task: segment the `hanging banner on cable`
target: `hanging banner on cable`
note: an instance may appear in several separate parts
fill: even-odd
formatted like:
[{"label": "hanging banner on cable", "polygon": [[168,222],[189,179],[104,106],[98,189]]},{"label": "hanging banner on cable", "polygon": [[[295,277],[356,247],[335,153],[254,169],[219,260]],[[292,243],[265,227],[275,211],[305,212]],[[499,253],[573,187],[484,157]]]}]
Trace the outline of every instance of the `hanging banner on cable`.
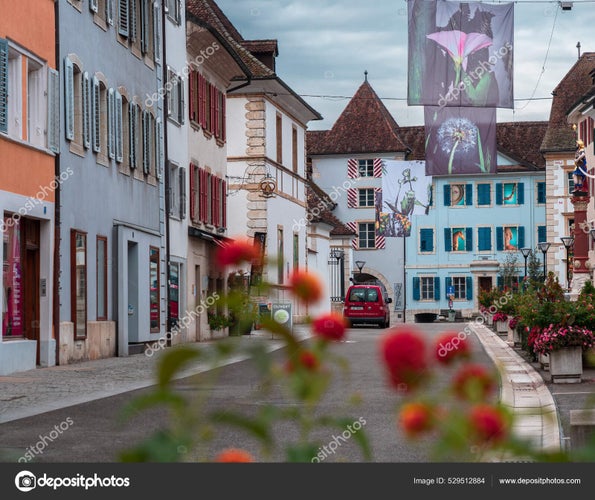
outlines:
[{"label": "hanging banner on cable", "polygon": [[513,51],[514,3],[488,4],[481,2],[459,2],[428,0],[408,0],[408,104],[446,107],[457,106],[513,108]]},{"label": "hanging banner on cable", "polygon": [[424,107],[426,146],[426,175],[431,176],[465,174],[495,174],[497,166],[496,127],[496,108],[448,107]]}]

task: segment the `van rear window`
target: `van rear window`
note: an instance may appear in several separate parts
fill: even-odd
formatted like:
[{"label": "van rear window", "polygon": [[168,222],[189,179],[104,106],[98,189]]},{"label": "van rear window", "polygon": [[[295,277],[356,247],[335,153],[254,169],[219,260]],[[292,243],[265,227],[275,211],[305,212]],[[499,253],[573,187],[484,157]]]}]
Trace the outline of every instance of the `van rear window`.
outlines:
[{"label": "van rear window", "polygon": [[357,288],[352,290],[351,291],[348,300],[354,302],[378,302],[378,290],[374,288]]}]

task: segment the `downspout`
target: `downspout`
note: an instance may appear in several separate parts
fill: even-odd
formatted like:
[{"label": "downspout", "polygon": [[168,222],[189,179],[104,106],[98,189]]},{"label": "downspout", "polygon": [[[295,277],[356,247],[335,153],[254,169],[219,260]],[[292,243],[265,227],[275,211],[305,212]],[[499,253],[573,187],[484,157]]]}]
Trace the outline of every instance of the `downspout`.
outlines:
[{"label": "downspout", "polygon": [[[54,241],[53,264],[53,293],[52,316],[52,324],[56,346],[55,361],[56,366],[60,364],[59,354],[60,350],[60,304],[59,291],[60,249],[60,232],[61,228],[60,219],[60,201],[61,185],[59,182],[55,191],[54,210]],[[55,68],[60,69],[60,42],[59,3],[57,0],[54,4],[55,26]],[[60,158],[60,150],[55,155],[55,178],[59,180],[61,167]],[[61,134],[58,140],[61,141]]]},{"label": "downspout", "polygon": [[[163,131],[164,171],[164,179],[165,213],[165,222],[166,254],[165,265],[166,289],[165,293],[166,297],[166,332],[170,332],[171,322],[170,290],[169,281],[170,253],[170,231],[169,208],[169,189],[170,183],[168,163],[168,124],[167,120],[168,112],[168,104],[167,99],[163,98]],[[162,69],[163,73],[162,82],[167,85],[167,67],[166,20],[165,3],[163,3],[161,8],[162,40]],[[168,345],[171,345],[171,336],[167,341]]]}]

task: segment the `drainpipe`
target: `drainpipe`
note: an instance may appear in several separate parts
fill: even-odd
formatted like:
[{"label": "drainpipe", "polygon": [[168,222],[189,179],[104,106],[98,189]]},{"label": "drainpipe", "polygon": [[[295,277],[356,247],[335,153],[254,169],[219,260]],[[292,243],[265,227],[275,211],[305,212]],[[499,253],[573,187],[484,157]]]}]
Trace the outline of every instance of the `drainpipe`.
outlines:
[{"label": "drainpipe", "polygon": [[[54,212],[54,241],[53,264],[53,292],[52,315],[52,325],[56,344],[55,361],[56,366],[60,364],[59,354],[60,350],[60,302],[59,291],[60,257],[60,231],[61,227],[60,220],[60,201],[61,185],[59,182],[55,191]],[[55,28],[55,68],[60,69],[60,39],[59,6],[60,2],[54,2]],[[60,152],[55,154],[55,178],[59,179],[61,166],[60,159]],[[59,140],[60,142],[62,137],[60,134]]]},{"label": "drainpipe", "polygon": [[[164,171],[163,179],[164,183],[165,207],[165,224],[166,252],[165,267],[166,289],[165,293],[166,297],[166,332],[169,332],[171,323],[170,291],[169,280],[170,254],[170,231],[169,208],[169,189],[170,183],[168,163],[168,124],[167,120],[168,112],[168,103],[166,97],[163,100],[163,131]],[[161,11],[162,39],[162,68],[163,74],[162,81],[164,85],[167,83],[167,65],[166,20],[165,3],[163,1]],[[171,344],[170,338],[166,343]]]}]

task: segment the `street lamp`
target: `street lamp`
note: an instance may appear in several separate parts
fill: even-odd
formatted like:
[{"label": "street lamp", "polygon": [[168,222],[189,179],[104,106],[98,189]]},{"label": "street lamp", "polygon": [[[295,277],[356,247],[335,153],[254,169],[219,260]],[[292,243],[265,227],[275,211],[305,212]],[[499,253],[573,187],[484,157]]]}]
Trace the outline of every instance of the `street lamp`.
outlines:
[{"label": "street lamp", "polygon": [[340,267],[340,297],[342,302],[345,298],[345,287],[344,264],[344,256],[345,254],[343,250],[334,247],[331,251],[331,257],[336,259]]},{"label": "street lamp", "polygon": [[566,249],[566,278],[567,288],[570,292],[570,275],[569,256],[569,252],[570,248],[574,245],[574,236],[568,236],[566,237],[562,237],[560,238],[564,245]]},{"label": "street lamp", "polygon": [[527,274],[527,259],[531,253],[531,248],[524,247],[524,248],[519,249],[522,254],[524,258],[524,276],[526,282]]},{"label": "street lamp", "polygon": [[[355,263],[358,269],[359,273],[360,276],[362,271],[362,270],[365,265],[366,262],[365,261],[357,260]],[[359,277],[358,280],[359,281],[360,281]],[[360,277],[361,279],[361,276]]]},{"label": "street lamp", "polygon": [[551,244],[548,242],[539,242],[538,245],[539,248],[543,254],[543,266],[544,282],[547,278],[546,274],[547,270],[546,263],[546,256],[547,252],[549,249]]}]

